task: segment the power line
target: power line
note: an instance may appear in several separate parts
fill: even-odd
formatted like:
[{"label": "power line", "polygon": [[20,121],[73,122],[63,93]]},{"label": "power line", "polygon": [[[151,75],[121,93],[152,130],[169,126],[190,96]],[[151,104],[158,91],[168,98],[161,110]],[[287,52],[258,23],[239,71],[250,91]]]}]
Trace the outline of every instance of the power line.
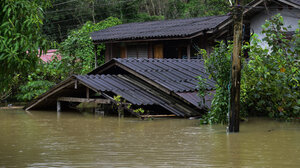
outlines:
[{"label": "power line", "polygon": [[55,4],[51,5],[54,6],[52,7],[57,6],[69,3],[76,1],[78,0],[71,0],[69,1],[68,1],[60,3]]},{"label": "power line", "polygon": [[44,12],[47,14],[54,13],[62,12],[71,11],[78,9],[79,8],[68,8],[70,9],[66,9],[54,11],[48,11]]},{"label": "power line", "polygon": [[[69,19],[61,20],[53,22],[49,21],[48,23],[45,24],[51,24],[62,23],[66,21],[76,20],[78,18],[73,18]],[[77,17],[84,17],[88,16],[92,17],[92,15],[90,14],[83,14],[85,15],[80,15]],[[101,14],[96,14],[93,16],[99,16],[103,14]],[[91,20],[86,20],[89,21],[93,21]]]},{"label": "power line", "polygon": [[[121,0],[123,1],[114,2],[104,3],[104,1],[100,2],[96,1],[95,5],[96,4],[99,4],[97,3],[102,4],[98,6],[100,7],[104,7],[106,6],[119,4],[128,2],[132,2],[135,0]],[[69,9],[65,9],[54,11],[46,11],[45,13],[49,14],[50,13],[55,13],[67,11],[72,11],[80,8],[67,8]],[[56,5],[52,5],[55,6],[56,6],[67,3],[68,2],[62,2],[64,3],[60,3]],[[71,1],[67,1],[70,2],[76,1],[78,0],[73,0]]]}]

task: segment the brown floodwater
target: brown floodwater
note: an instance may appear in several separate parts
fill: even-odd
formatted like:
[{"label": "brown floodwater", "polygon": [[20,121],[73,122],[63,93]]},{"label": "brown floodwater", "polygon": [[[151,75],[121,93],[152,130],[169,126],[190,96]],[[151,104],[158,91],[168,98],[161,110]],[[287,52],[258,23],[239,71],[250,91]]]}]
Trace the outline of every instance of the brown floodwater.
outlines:
[{"label": "brown floodwater", "polygon": [[300,123],[279,122],[260,118],[252,118],[248,121],[241,123],[241,133],[227,134],[223,125],[199,125],[199,120],[177,119],[157,119],[150,121],[141,121],[135,118],[97,117],[92,115],[77,113],[63,113],[58,117],[56,112],[37,112],[27,113],[22,110],[0,110],[0,168],[5,167],[300,167]]}]

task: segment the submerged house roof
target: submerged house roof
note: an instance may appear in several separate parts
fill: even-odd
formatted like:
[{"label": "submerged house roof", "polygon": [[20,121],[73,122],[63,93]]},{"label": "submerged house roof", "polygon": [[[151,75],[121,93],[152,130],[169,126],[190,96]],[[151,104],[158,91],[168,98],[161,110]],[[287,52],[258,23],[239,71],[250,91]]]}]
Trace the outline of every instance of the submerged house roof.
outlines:
[{"label": "submerged house roof", "polygon": [[212,79],[208,79],[208,75],[205,71],[204,66],[204,61],[200,59],[148,59],[142,58],[138,59],[134,58],[123,59],[119,58],[114,58],[108,63],[96,69],[88,74],[94,74],[101,73],[105,72],[107,66],[114,64],[123,68],[133,71],[138,74],[156,83],[165,88],[169,91],[178,92],[188,92],[197,90],[197,85],[198,81],[196,77],[200,75],[204,78],[206,78],[209,89],[211,90],[215,87],[215,83]]},{"label": "submerged house roof", "polygon": [[[120,67],[133,74],[144,81],[154,86],[164,92],[170,95],[177,97],[186,101],[189,103],[199,107],[198,105],[201,100],[197,94],[198,91],[197,86],[198,81],[196,77],[199,76],[206,79],[207,89],[210,90],[215,90],[215,81],[210,79],[204,68],[204,61],[200,59],[143,59],[145,58],[138,59],[134,58],[124,59],[114,58],[109,62],[98,68],[94,70],[88,74],[107,73],[107,69],[113,65]],[[208,96],[206,102],[207,102],[206,106],[210,107],[212,97]]]},{"label": "submerged house roof", "polygon": [[[74,84],[76,81],[98,93],[112,93],[115,95],[120,95],[129,102],[136,105],[157,105],[171,112],[178,116],[193,116],[200,115],[202,106],[201,108],[198,104],[201,100],[197,95],[197,81],[196,76],[200,75],[204,78],[208,78],[208,77],[203,68],[203,61],[201,60],[173,59],[114,59],[99,67],[87,75],[75,75],[57,85],[53,88],[28,104],[25,108],[26,110],[33,109],[38,109],[44,106],[56,106],[56,101],[59,96],[84,96],[84,93],[80,92],[79,89],[74,89]],[[207,83],[212,91],[214,88],[214,81],[208,79]]]},{"label": "submerged house roof", "polygon": [[228,16],[209,16],[207,17],[184,19],[168,20],[137,23],[133,23],[123,24],[115,26],[105,29],[97,31],[92,33],[91,36],[94,42],[116,41],[119,40],[147,39],[166,38],[190,38],[204,31],[211,30],[215,29],[218,25],[230,17]]}]

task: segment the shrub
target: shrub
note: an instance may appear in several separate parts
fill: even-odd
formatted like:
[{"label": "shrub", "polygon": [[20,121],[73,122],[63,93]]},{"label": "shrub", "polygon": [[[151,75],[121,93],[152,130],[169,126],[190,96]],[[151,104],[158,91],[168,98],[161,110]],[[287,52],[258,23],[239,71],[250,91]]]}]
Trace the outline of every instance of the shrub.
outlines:
[{"label": "shrub", "polygon": [[[245,66],[242,78],[242,104],[250,114],[261,115],[267,115],[272,118],[289,119],[299,117],[300,113],[300,89],[299,54],[299,31],[298,29],[292,39],[286,38],[286,33],[288,30],[284,25],[283,19],[280,15],[276,15],[264,24],[262,34],[263,32],[266,36],[261,42],[255,35],[251,41],[251,45],[246,46],[250,49],[249,54],[249,63]],[[261,48],[262,41],[269,45],[265,48]]]},{"label": "shrub", "polygon": [[[300,75],[299,66],[300,36],[298,28],[294,36],[290,39],[286,37],[287,28],[283,26],[284,24],[283,19],[280,15],[276,15],[262,26],[265,37],[260,41],[255,34],[251,40],[251,44],[246,44],[242,47],[248,51],[249,59],[248,63],[244,64],[242,71],[241,88],[241,112],[240,116],[243,117],[249,114],[256,115],[268,116],[273,118],[289,120],[295,118],[299,118],[300,114]],[[231,63],[232,44],[226,45],[222,42],[215,47],[213,53],[208,57],[204,51],[205,65],[206,69],[213,79],[217,82],[215,95],[212,102],[212,106],[208,113],[202,119],[202,123],[227,123],[227,114],[229,106],[229,102]],[[262,48],[261,45],[263,42],[269,45],[265,48]],[[203,80],[200,80],[200,87],[203,87]],[[200,89],[200,95],[203,96],[203,89]]]},{"label": "shrub", "polygon": [[[204,123],[214,124],[217,123],[222,123],[224,124],[228,122],[227,114],[229,106],[229,90],[231,67],[231,61],[232,45],[227,46],[224,42],[220,42],[214,49],[212,53],[208,56],[205,50],[201,50],[201,54],[203,55],[205,62],[205,66],[206,70],[210,75],[211,78],[216,81],[216,92],[212,101],[211,108],[207,114],[203,116],[201,122]],[[200,79],[199,83],[199,87],[203,88],[203,82],[206,82],[201,78],[197,78]],[[199,95],[204,98],[205,94],[202,92],[206,89],[199,89]]]}]

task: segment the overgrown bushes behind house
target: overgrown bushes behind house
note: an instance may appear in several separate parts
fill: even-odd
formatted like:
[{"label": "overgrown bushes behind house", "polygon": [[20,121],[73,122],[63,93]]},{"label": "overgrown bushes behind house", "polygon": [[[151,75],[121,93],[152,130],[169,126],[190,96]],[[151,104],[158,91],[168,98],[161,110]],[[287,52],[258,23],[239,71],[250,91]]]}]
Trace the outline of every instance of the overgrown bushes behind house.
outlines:
[{"label": "overgrown bushes behind house", "polygon": [[[294,35],[290,38],[287,36],[288,28],[284,26],[283,18],[278,14],[264,24],[262,33],[266,36],[260,41],[256,35],[252,35],[251,44],[243,44],[244,52],[248,51],[249,58],[243,62],[241,85],[241,106],[242,112],[241,117],[248,115],[268,116],[272,118],[288,120],[300,117],[300,73],[299,69],[300,59],[299,55],[300,47],[300,38],[299,29],[297,29]],[[203,118],[202,123],[226,123],[228,120],[227,114],[229,105],[230,77],[231,68],[230,59],[232,51],[232,44],[226,45],[222,42],[215,47],[213,53],[208,57],[204,57],[206,70],[217,83],[216,94],[212,102],[212,106],[208,113]],[[269,45],[265,48],[261,47],[263,42]]]}]

